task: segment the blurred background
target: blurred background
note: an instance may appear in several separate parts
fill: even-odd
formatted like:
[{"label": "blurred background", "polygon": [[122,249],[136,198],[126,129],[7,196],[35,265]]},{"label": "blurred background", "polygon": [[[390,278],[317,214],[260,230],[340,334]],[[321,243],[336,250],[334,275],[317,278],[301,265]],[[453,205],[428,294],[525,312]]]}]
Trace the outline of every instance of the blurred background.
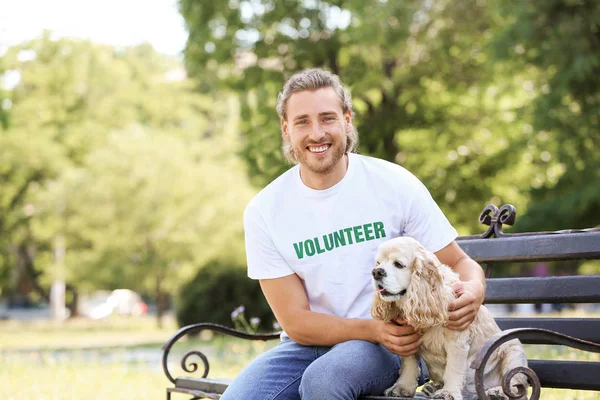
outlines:
[{"label": "blurred background", "polygon": [[[508,232],[597,227],[600,223],[600,3],[595,0],[550,0],[529,3],[504,0],[282,0],[102,0],[0,0],[0,364],[0,397],[10,399],[162,398],[167,381],[160,370],[160,346],[182,325],[208,320],[252,330],[272,331],[275,322],[256,283],[245,277],[242,212],[251,197],[288,167],[280,154],[281,137],[275,103],[285,79],[304,67],[323,67],[339,75],[353,95],[361,153],[402,164],[420,178],[462,236],[484,232],[477,219],[486,204],[515,204],[518,222]],[[504,266],[494,274],[533,276],[600,273],[599,262]],[[217,372],[231,376],[264,345],[254,343]],[[226,342],[204,336],[216,355],[226,358]],[[565,312],[548,306],[521,312]],[[559,398],[586,398],[587,394],[568,393]],[[571,312],[597,312],[589,307]]]}]

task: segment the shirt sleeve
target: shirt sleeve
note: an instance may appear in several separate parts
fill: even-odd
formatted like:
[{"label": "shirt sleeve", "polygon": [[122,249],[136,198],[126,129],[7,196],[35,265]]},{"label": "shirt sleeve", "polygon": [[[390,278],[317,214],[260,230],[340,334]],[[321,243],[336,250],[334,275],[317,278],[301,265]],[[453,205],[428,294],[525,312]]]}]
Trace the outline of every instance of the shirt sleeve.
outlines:
[{"label": "shirt sleeve", "polygon": [[454,227],[452,226],[423,183],[413,176],[413,182],[412,189],[413,193],[412,200],[403,234],[412,237],[417,240],[427,249],[432,252],[436,252],[442,249],[455,240],[458,234]]},{"label": "shirt sleeve", "polygon": [[245,243],[248,271],[248,276],[253,279],[270,279],[277,278],[293,274],[294,272],[287,262],[283,258],[274,244],[272,239],[269,234],[264,220],[257,209],[250,204],[246,209],[244,213],[244,221]]}]

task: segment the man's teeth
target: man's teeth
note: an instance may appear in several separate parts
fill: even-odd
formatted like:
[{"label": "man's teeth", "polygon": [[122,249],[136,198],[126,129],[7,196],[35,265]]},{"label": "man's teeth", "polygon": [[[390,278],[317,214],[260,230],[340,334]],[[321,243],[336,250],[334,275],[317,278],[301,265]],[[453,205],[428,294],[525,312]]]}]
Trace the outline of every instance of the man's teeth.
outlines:
[{"label": "man's teeth", "polygon": [[324,146],[314,147],[309,147],[309,150],[314,153],[317,153],[326,151],[328,149],[328,145],[322,145]]}]

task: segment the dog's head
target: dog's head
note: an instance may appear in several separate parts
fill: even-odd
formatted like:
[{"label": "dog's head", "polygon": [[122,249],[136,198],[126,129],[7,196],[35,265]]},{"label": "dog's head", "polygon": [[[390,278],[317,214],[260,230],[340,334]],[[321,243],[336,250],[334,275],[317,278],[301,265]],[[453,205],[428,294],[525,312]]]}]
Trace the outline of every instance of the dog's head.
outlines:
[{"label": "dog's head", "polygon": [[372,281],[375,292],[375,300],[371,313],[374,318],[389,321],[399,316],[406,318],[410,325],[427,327],[443,323],[447,318],[446,299],[440,262],[434,254],[428,251],[415,239],[408,237],[399,237],[386,241],[380,245],[376,257],[376,262],[372,272]]},{"label": "dog's head", "polygon": [[410,285],[413,272],[416,266],[415,261],[420,255],[424,249],[419,242],[409,237],[399,237],[387,241],[380,245],[375,260],[375,265],[372,271],[372,279],[373,285],[378,297],[385,302],[392,302],[400,300],[405,296]]}]

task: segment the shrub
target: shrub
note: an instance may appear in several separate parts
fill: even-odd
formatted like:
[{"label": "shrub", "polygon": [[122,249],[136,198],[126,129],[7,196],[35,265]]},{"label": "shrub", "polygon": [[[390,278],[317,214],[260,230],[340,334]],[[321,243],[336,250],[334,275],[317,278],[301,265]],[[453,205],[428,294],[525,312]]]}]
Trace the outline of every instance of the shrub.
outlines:
[{"label": "shrub", "polygon": [[211,322],[233,327],[232,312],[238,310],[240,306],[244,307],[244,314],[248,319],[259,318],[258,331],[274,331],[273,326],[275,319],[257,281],[247,277],[246,267],[218,261],[213,261],[204,266],[192,280],[183,286],[176,300],[176,316],[179,327],[200,322]]}]

